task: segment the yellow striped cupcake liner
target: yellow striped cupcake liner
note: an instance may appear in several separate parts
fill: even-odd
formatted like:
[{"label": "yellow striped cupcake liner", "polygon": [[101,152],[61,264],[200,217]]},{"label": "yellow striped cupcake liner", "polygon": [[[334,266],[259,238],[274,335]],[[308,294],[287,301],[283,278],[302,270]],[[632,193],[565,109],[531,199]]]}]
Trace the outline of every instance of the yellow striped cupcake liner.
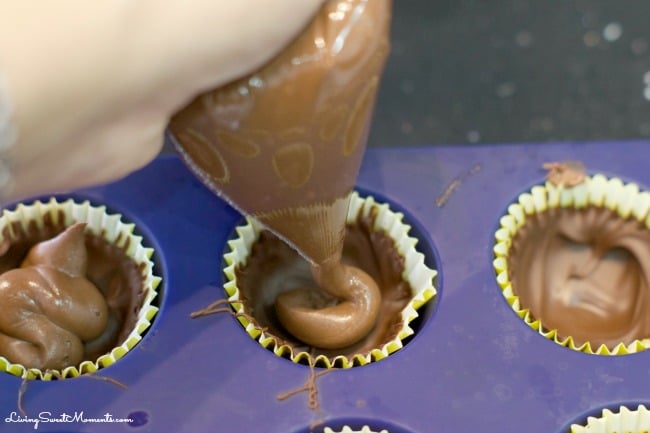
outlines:
[{"label": "yellow striped cupcake liner", "polygon": [[68,227],[79,222],[87,223],[86,230],[120,248],[143,270],[143,285],[141,289],[144,294],[135,326],[123,343],[93,361],[87,360],[77,365],[68,367],[62,370],[42,370],[34,368],[27,368],[20,364],[13,363],[0,355],[0,369],[21,378],[46,380],[70,378],[95,372],[102,368],[112,365],[139,343],[143,334],[149,327],[158,310],[152,303],[157,295],[157,289],[162,279],[154,275],[152,257],[154,249],[143,247],[142,237],[134,234],[135,225],[131,223],[124,223],[120,214],[108,214],[105,206],[92,206],[87,200],[79,204],[71,199],[61,202],[52,197],[48,202],[36,201],[30,204],[19,203],[13,211],[5,209],[0,217],[0,243],[14,239],[16,235],[15,228],[25,231],[31,223],[41,229],[48,218],[52,223]]},{"label": "yellow striped cupcake liner", "polygon": [[528,216],[558,207],[579,209],[591,206],[607,208],[615,212],[623,219],[633,218],[643,223],[650,229],[650,193],[643,191],[634,183],[626,183],[618,177],[609,178],[601,174],[591,176],[587,176],[583,182],[575,186],[569,187],[546,182],[542,185],[535,186],[529,191],[520,195],[516,202],[507,207],[507,213],[499,220],[499,227],[495,234],[495,238],[493,266],[496,273],[496,278],[503,295],[516,314],[530,327],[546,338],[562,346],[585,353],[603,355],[620,355],[640,352],[650,347],[650,339],[636,340],[628,344],[620,343],[610,350],[605,344],[594,348],[589,342],[577,346],[572,337],[559,337],[557,329],[546,329],[541,320],[533,317],[530,311],[521,305],[519,298],[514,292],[508,274],[508,255],[514,236],[524,224]]},{"label": "yellow striped cupcake liner", "polygon": [[364,426],[360,429],[354,429],[348,426],[344,426],[341,430],[334,430],[326,426],[323,433],[390,433],[387,429],[378,430],[373,430],[368,426]]},{"label": "yellow striped cupcake liner", "polygon": [[227,281],[224,287],[230,303],[238,314],[238,319],[249,335],[261,345],[281,357],[287,358],[296,363],[306,363],[313,366],[319,365],[328,368],[348,368],[364,365],[381,360],[403,347],[403,340],[415,333],[409,324],[418,317],[418,309],[436,296],[435,280],[438,272],[425,264],[425,256],[416,250],[417,239],[408,235],[411,227],[403,222],[403,214],[390,209],[388,204],[376,202],[372,197],[363,198],[353,191],[346,221],[353,225],[361,215],[366,216],[376,209],[374,230],[384,232],[394,240],[397,249],[405,260],[405,267],[402,278],[409,283],[413,290],[412,297],[406,306],[401,312],[402,326],[394,339],[366,354],[357,354],[350,357],[341,355],[333,357],[319,355],[315,357],[304,351],[298,351],[286,344],[282,344],[273,336],[260,327],[246,315],[243,302],[237,284],[235,271],[239,267],[245,265],[248,256],[262,229],[261,225],[252,218],[247,218],[246,224],[236,228],[237,238],[228,242],[229,250],[224,256],[226,266],[224,270]]},{"label": "yellow striped cupcake liner", "polygon": [[650,429],[650,411],[643,405],[639,405],[637,408],[632,410],[624,406],[620,407],[618,412],[614,412],[608,409],[603,409],[601,417],[588,417],[586,425],[572,424],[570,433],[647,433]]}]

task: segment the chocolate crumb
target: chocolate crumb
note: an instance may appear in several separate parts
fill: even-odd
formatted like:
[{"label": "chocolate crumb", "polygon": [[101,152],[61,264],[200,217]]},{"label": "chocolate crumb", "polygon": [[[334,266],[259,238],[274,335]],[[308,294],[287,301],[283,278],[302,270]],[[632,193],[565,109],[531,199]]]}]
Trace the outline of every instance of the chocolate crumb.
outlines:
[{"label": "chocolate crumb", "polygon": [[481,171],[481,164],[476,164],[468,171],[463,175],[456,178],[446,187],[442,195],[441,195],[434,201],[438,207],[443,207],[448,201],[452,195],[460,186],[465,180]]},{"label": "chocolate crumb", "polygon": [[584,164],[579,161],[565,161],[561,162],[548,162],[543,164],[543,168],[547,171],[546,180],[556,186],[573,187],[582,183],[583,183],[586,178],[586,169]]}]

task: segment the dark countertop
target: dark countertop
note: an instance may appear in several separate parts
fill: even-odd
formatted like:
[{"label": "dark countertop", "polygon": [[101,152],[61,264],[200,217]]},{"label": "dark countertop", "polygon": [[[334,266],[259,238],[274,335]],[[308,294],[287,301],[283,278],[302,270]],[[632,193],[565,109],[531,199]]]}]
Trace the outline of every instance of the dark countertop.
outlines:
[{"label": "dark countertop", "polygon": [[[395,0],[391,52],[381,86],[369,143],[373,147],[482,143],[614,140],[650,137],[650,2],[639,0],[432,0]],[[643,79],[647,72],[648,85]]]},{"label": "dark countertop", "polygon": [[574,141],[624,139],[650,136],[650,101],[644,97],[645,84],[644,76],[650,69],[650,2],[629,0],[616,1],[518,0],[505,1],[453,0],[397,0],[394,7],[393,50],[384,76],[370,142],[372,146],[435,144],[458,144],[472,142]]}]

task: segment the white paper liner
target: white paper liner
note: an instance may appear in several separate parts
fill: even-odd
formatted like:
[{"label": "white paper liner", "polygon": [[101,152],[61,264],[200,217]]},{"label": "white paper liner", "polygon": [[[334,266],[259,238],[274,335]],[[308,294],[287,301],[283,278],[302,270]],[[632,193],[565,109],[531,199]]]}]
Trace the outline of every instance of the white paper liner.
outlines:
[{"label": "white paper liner", "polygon": [[[373,208],[377,209],[374,230],[384,232],[394,240],[398,252],[405,258],[403,280],[408,281],[413,291],[412,298],[401,312],[402,327],[393,340],[365,354],[359,354],[349,357],[341,355],[331,358],[321,354],[315,358],[305,351],[298,351],[286,344],[279,344],[275,337],[267,332],[243,315],[239,315],[238,319],[248,334],[266,348],[273,351],[276,355],[288,358],[297,363],[306,362],[312,365],[320,365],[326,368],[350,368],[381,360],[403,347],[402,341],[414,333],[409,324],[418,316],[417,310],[436,295],[435,280],[437,272],[424,264],[424,255],[416,250],[417,239],[407,235],[411,227],[404,223],[402,213],[392,211],[387,204],[379,204],[371,197],[363,198],[353,191],[347,218],[349,224],[355,223],[360,215],[369,215]],[[245,309],[237,285],[235,271],[238,267],[244,266],[253,246],[262,230],[262,226],[252,218],[247,218],[247,224],[236,228],[237,238],[228,242],[230,250],[223,256],[226,263],[224,271],[227,281],[224,286],[228,299],[237,313],[244,313]]]},{"label": "white paper liner", "polygon": [[619,412],[615,413],[608,409],[603,409],[601,417],[589,417],[586,425],[573,424],[571,427],[571,433],[647,433],[650,429],[650,411],[643,405],[639,405],[636,409],[632,410],[624,406],[619,407]]},{"label": "white paper liner", "polygon": [[62,222],[66,228],[80,221],[87,223],[86,230],[121,248],[128,244],[125,253],[139,265],[143,267],[143,286],[141,290],[145,293],[134,328],[122,344],[114,348],[108,353],[101,356],[95,361],[87,360],[76,366],[71,366],[61,370],[42,370],[34,368],[27,368],[19,364],[12,363],[0,355],[0,369],[22,378],[47,380],[69,378],[97,371],[114,363],[132,349],[141,339],[144,332],[149,326],[159,309],[151,303],[157,295],[156,290],[162,278],[153,275],[153,264],[151,260],[154,250],[142,246],[142,237],[133,234],[135,225],[131,223],[123,223],[119,214],[107,214],[105,206],[93,206],[87,201],[78,204],[71,199],[59,203],[54,197],[47,202],[36,201],[30,204],[18,204],[15,210],[3,210],[0,220],[0,243],[5,240],[4,234],[6,228],[10,238],[14,236],[12,225],[18,221],[24,230],[32,221],[42,228],[45,216],[49,214],[55,224]]},{"label": "white paper liner", "polygon": [[357,429],[353,429],[349,426],[345,426],[340,430],[333,430],[329,427],[324,427],[324,433],[390,433],[387,429],[378,430],[374,430],[367,426],[363,426],[362,430]]},{"label": "white paper liner", "polygon": [[650,193],[643,191],[634,183],[624,183],[620,178],[608,178],[600,174],[585,178],[584,182],[573,187],[557,186],[549,182],[533,187],[530,191],[520,195],[517,202],[510,205],[507,210],[507,214],[500,219],[500,226],[495,235],[494,258],[493,263],[498,283],[506,300],[520,318],[540,334],[558,344],[576,351],[601,355],[620,355],[639,352],[650,348],[650,339],[636,340],[628,344],[620,343],[610,350],[604,343],[594,349],[588,341],[578,347],[571,336],[561,338],[556,329],[546,329],[541,320],[534,318],[529,310],[521,306],[519,298],[514,292],[508,276],[508,253],[514,237],[517,232],[524,224],[528,215],[542,212],[552,208],[563,207],[584,208],[588,206],[604,207],[616,212],[621,218],[633,218],[643,222],[650,230]]}]

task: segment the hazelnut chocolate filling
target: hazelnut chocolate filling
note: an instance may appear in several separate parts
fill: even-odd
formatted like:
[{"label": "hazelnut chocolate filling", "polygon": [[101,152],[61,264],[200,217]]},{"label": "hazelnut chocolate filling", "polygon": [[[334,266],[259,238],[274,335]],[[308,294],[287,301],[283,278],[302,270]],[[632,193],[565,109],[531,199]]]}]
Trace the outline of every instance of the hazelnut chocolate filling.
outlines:
[{"label": "hazelnut chocolate filling", "polygon": [[[170,129],[176,138],[181,156],[208,187],[228,200],[242,212],[253,216],[312,263],[313,274],[292,292],[278,297],[279,319],[291,333],[322,347],[342,348],[362,339],[373,327],[380,311],[380,289],[362,270],[340,263],[348,205],[365,148],[379,81],[389,49],[389,34],[392,2],[388,0],[329,0],[302,34],[274,59],[255,73],[219,89],[200,96],[172,119]],[[347,328],[347,333],[328,331]]]},{"label": "hazelnut chocolate filling", "polygon": [[591,206],[583,209],[567,208],[554,208],[540,213],[527,216],[525,224],[516,233],[508,257],[509,275],[513,290],[520,298],[522,308],[529,309],[534,317],[540,320],[547,330],[556,329],[562,338],[572,337],[578,347],[588,341],[594,349],[602,344],[611,349],[620,343],[627,344],[650,336],[650,232],[644,224],[634,219],[624,219],[610,209]]},{"label": "hazelnut chocolate filling", "polygon": [[[328,265],[316,266],[312,264],[312,272],[317,286],[323,288],[323,291],[314,291],[313,286],[297,288],[280,294],[276,300],[276,311],[280,322],[298,339],[309,345],[325,349],[337,349],[344,348],[356,342],[373,328],[378,314],[381,301],[381,294],[374,280],[365,272],[359,268],[343,264],[338,259],[331,270]],[[341,293],[333,298],[329,293]]]},{"label": "hazelnut chocolate filling", "polygon": [[48,219],[41,229],[31,222],[26,232],[16,223],[12,230],[19,235],[16,239],[3,245],[4,252],[0,259],[0,354],[12,362],[21,364],[28,368],[59,370],[86,360],[94,360],[125,340],[136,322],[138,307],[141,302],[142,270],[125,254],[124,250],[90,233],[84,233],[85,224],[78,223],[66,229]]},{"label": "hazelnut chocolate filling", "polygon": [[[394,241],[383,232],[373,231],[373,214],[359,219],[355,225],[348,225],[341,261],[345,264],[361,270],[376,282],[381,298],[378,308],[377,320],[361,340],[349,339],[350,333],[345,327],[318,327],[302,332],[314,334],[298,338],[294,332],[288,332],[279,319],[281,309],[276,302],[276,298],[286,296],[296,289],[310,288],[310,300],[314,309],[328,309],[344,303],[318,289],[313,277],[310,264],[280,239],[268,231],[263,231],[254,245],[245,265],[236,269],[236,281],[244,302],[244,310],[255,319],[258,325],[277,338],[279,345],[286,344],[300,351],[307,351],[314,356],[323,355],[330,357],[341,355],[348,356],[367,353],[394,339],[402,324],[401,312],[412,298],[412,287],[401,277],[404,270],[404,260],[395,247]],[[341,338],[353,342],[346,347],[335,349],[324,347],[319,342],[326,341],[333,333],[342,333]],[[331,319],[332,314],[326,313],[324,320]],[[289,313],[295,315],[295,309]]]}]

